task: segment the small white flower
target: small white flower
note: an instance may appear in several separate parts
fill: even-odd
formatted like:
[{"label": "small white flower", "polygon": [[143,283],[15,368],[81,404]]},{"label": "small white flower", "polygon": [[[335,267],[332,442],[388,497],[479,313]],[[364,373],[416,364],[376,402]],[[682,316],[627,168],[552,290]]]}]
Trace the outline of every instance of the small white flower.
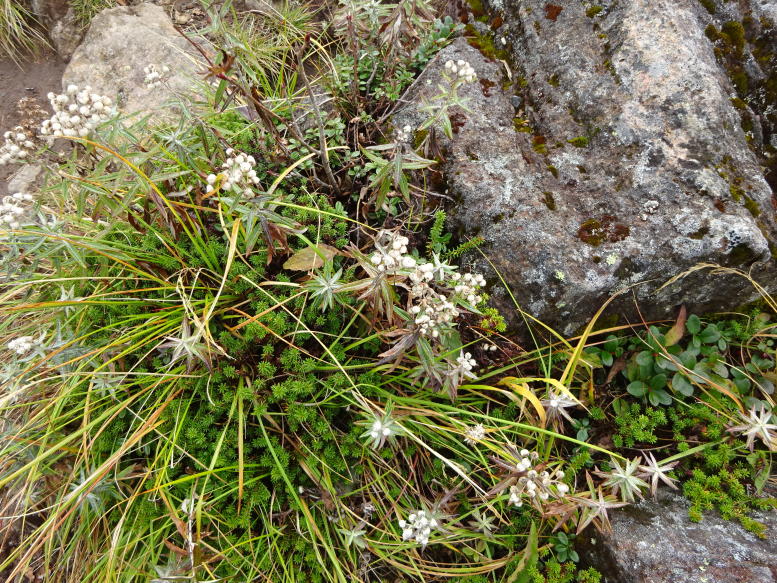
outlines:
[{"label": "small white flower", "polygon": [[361,436],[368,439],[367,440],[374,449],[379,449],[383,447],[387,441],[390,442],[403,431],[401,427],[391,416],[387,411],[383,416],[374,418],[368,430]]},{"label": "small white flower", "polygon": [[401,519],[397,522],[402,532],[402,539],[405,541],[412,540],[424,547],[428,544],[430,535],[436,530],[442,530],[441,520],[443,519],[443,515],[433,510],[420,510],[409,514],[407,520]]},{"label": "small white flower", "polygon": [[16,338],[12,340],[7,344],[7,348],[12,351],[21,356],[25,355],[33,348],[34,344],[34,340],[32,336],[22,336]]},{"label": "small white flower", "polygon": [[214,185],[218,177],[221,177],[221,189],[225,191],[231,191],[237,195],[250,192],[253,187],[259,183],[259,179],[254,168],[255,162],[254,157],[241,153],[236,153],[231,147],[226,150],[227,157],[226,161],[222,164],[222,170],[217,174],[210,174],[207,179],[207,191],[210,192],[214,190]]},{"label": "small white flower", "polygon": [[471,445],[475,445],[484,439],[486,431],[482,424],[477,424],[468,428],[465,433],[464,440],[467,444]]},{"label": "small white flower", "polygon": [[559,393],[549,390],[545,399],[540,402],[545,409],[548,420],[557,425],[560,423],[562,417],[571,422],[574,420],[566,410],[567,409],[578,407],[579,403],[564,393]]},{"label": "small white flower", "polygon": [[161,85],[164,79],[164,77],[169,71],[169,67],[163,66],[160,70],[155,64],[150,64],[144,68],[144,73],[145,75],[144,82],[149,89],[155,88]]}]

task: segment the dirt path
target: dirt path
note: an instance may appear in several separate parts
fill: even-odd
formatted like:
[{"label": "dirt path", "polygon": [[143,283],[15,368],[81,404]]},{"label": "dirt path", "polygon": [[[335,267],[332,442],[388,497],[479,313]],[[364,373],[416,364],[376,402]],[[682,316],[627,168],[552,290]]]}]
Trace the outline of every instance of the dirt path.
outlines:
[{"label": "dirt path", "polygon": [[[54,53],[48,53],[20,65],[7,58],[0,59],[0,135],[15,126],[18,121],[17,104],[23,97],[34,97],[38,99],[43,107],[48,109],[48,102],[46,96],[49,91],[60,92],[62,74],[66,65]],[[6,180],[19,168],[18,164],[8,166],[0,166],[0,196],[7,193]]]}]

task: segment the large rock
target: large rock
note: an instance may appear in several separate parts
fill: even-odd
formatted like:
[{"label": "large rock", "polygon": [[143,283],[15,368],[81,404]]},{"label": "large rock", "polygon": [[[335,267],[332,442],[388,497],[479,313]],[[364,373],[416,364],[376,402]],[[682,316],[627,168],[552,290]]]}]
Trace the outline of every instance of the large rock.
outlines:
[{"label": "large rock", "polygon": [[[124,6],[105,10],[95,16],[82,43],[75,52],[63,76],[63,88],[70,84],[81,86],[90,85],[94,91],[116,99],[122,113],[153,113],[168,109],[168,105],[177,95],[186,96],[204,65],[189,42],[178,33],[162,7],[146,3],[135,6]],[[154,64],[160,71],[166,66],[170,71],[163,77],[161,85],[150,87],[146,85],[144,68]]]},{"label": "large rock", "polygon": [[687,501],[676,495],[667,493],[660,495],[659,501],[647,500],[621,510],[611,513],[612,533],[601,534],[589,529],[580,538],[579,550],[584,561],[600,570],[604,576],[604,583],[777,583],[777,544],[774,537],[774,530],[777,526],[777,516],[774,512],[756,516],[770,528],[765,539],[759,539],[735,523],[724,520],[714,514],[706,515],[701,523],[690,522],[687,516]]},{"label": "large rock", "polygon": [[69,61],[75,51],[78,47],[84,35],[84,27],[78,20],[74,11],[71,7],[65,15],[53,22],[49,27],[49,37],[55,50],[65,63]]},{"label": "large rock", "polygon": [[[698,0],[637,0],[607,3],[609,8],[595,14],[582,3],[547,4],[544,0],[503,0],[493,42],[482,37],[469,41],[489,54],[489,59],[461,38],[438,54],[407,99],[413,103],[394,117],[395,126],[420,124],[424,117],[420,105],[434,96],[444,61],[463,58],[475,66],[480,82],[461,89],[470,110],[453,116],[457,132],[452,141],[443,140],[448,193],[458,201],[452,210],[452,220],[462,234],[485,237],[485,250],[526,312],[569,333],[579,329],[614,292],[632,287],[633,294],[623,294],[611,309],[632,321],[670,315],[677,304],[686,303],[691,310],[704,311],[738,306],[755,297],[753,286],[741,275],[697,271],[656,292],[663,282],[703,262],[746,270],[770,289],[777,288],[771,241],[777,232],[773,194],[743,130],[732,84],[704,32],[709,14]],[[508,296],[496,287],[495,300],[519,321]],[[489,30],[478,22],[471,30]]]},{"label": "large rock", "polygon": [[30,7],[37,20],[47,31],[53,47],[64,62],[68,61],[80,42],[85,32],[83,24],[79,21],[73,8],[68,0],[30,0]]}]

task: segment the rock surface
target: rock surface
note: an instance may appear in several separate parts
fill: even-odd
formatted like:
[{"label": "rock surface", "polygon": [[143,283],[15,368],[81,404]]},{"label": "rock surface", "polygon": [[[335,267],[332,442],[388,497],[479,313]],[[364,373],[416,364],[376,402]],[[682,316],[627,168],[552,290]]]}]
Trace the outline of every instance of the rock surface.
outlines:
[{"label": "rock surface", "polygon": [[78,22],[75,12],[67,0],[31,0],[30,4],[33,13],[38,21],[46,28],[53,47],[61,59],[65,61],[69,60],[85,33],[82,23]]},{"label": "rock surface", "polygon": [[[492,2],[497,30],[492,40],[486,23],[471,24],[469,44],[461,38],[438,54],[408,97],[412,104],[394,116],[395,126],[419,125],[424,118],[420,105],[433,97],[446,59],[465,59],[474,66],[480,82],[462,89],[470,111],[456,114],[454,140],[443,140],[448,193],[458,201],[451,210],[453,224],[463,235],[481,235],[488,243],[483,247],[525,311],[568,334],[580,328],[615,291],[630,289],[611,305],[611,310],[629,320],[669,316],[680,302],[697,312],[734,307],[756,298],[752,285],[738,274],[697,271],[656,292],[668,279],[705,262],[748,271],[769,289],[777,289],[777,268],[771,254],[776,230],[774,196],[742,126],[733,85],[705,31],[710,16],[698,0],[641,0],[608,3],[593,16],[583,3],[550,4],[537,0]],[[516,323],[518,315],[507,295],[495,290],[495,300]]]},{"label": "rock surface", "polygon": [[767,539],[759,539],[735,523],[724,520],[713,514],[706,515],[701,523],[690,522],[687,517],[688,502],[675,494],[660,494],[658,501],[646,500],[611,514],[612,533],[604,535],[589,529],[579,537],[582,546],[578,548],[584,560],[601,571],[606,583],[777,583],[777,543],[774,538],[777,516],[774,512],[756,517],[769,527]]},{"label": "rock surface", "polygon": [[[95,92],[115,98],[122,112],[128,114],[139,112],[154,114],[169,108],[169,102],[179,95],[186,96],[204,66],[190,43],[177,32],[163,8],[152,4],[145,3],[137,6],[124,6],[106,10],[95,16],[82,43],[74,53],[62,79],[63,88],[70,84],[81,86],[90,85]],[[170,71],[163,76],[161,85],[150,87],[146,85],[144,68],[154,64],[160,71],[166,66]]]},{"label": "rock surface", "polygon": [[70,60],[75,51],[78,47],[84,35],[83,26],[79,23],[74,11],[71,7],[63,16],[52,23],[49,28],[49,36],[52,42],[54,48],[62,60],[66,62]]}]

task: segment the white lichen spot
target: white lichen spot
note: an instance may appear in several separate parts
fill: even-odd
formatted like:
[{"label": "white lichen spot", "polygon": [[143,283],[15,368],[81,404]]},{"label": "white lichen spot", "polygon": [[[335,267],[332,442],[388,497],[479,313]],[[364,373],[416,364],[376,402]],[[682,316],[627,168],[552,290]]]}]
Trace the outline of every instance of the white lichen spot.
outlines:
[{"label": "white lichen spot", "polygon": [[646,221],[648,220],[648,215],[654,214],[658,209],[660,205],[659,201],[651,199],[644,202],[642,206],[643,211],[640,215],[641,220]]}]

